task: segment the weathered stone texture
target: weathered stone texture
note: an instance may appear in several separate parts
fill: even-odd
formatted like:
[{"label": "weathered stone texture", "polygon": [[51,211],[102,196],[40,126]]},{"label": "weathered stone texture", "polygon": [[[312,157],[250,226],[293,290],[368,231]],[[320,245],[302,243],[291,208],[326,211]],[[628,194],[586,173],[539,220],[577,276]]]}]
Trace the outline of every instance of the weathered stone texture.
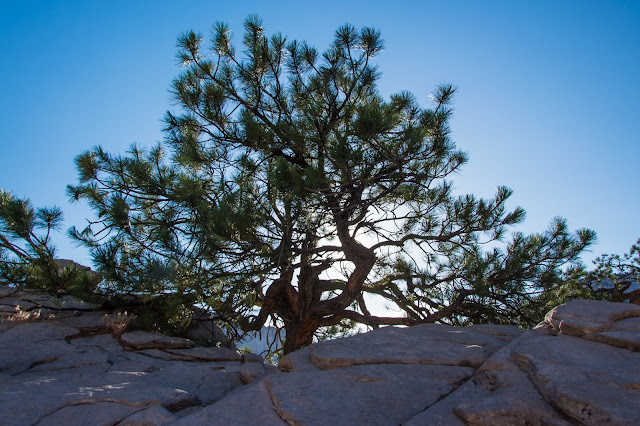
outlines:
[{"label": "weathered stone texture", "polygon": [[[4,308],[0,320],[0,425],[173,424],[194,407],[199,410],[220,400],[233,390],[244,385],[240,375],[245,364],[266,374],[263,364],[255,358],[247,357],[251,364],[246,364],[240,354],[227,348],[199,347],[191,340],[138,331],[118,335],[112,321],[121,319],[116,313],[86,310],[95,307],[74,300],[0,288],[0,303]],[[50,314],[43,316],[40,311],[51,307]]]},{"label": "weathered stone texture", "polygon": [[465,328],[428,324],[407,328],[387,327],[348,338],[318,343],[281,358],[278,368],[264,364],[262,357],[225,348],[199,346],[192,340],[139,331],[124,333],[117,313],[99,311],[84,302],[0,287],[0,425],[83,425],[88,424],[155,425],[253,424],[268,425],[572,425],[640,425],[640,306],[592,301],[574,301],[551,310],[543,324],[528,332],[511,326],[475,325]]}]

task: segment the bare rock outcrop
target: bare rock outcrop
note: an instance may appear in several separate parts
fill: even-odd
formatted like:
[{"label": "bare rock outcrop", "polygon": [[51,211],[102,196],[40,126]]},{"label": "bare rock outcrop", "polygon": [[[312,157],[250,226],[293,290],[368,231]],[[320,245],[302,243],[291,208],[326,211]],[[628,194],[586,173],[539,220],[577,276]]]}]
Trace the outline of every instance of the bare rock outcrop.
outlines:
[{"label": "bare rock outcrop", "polygon": [[115,424],[125,425],[200,424],[321,425],[572,425],[640,425],[640,306],[597,301],[577,300],[554,308],[536,329],[525,331],[512,326],[476,325],[464,328],[427,324],[406,328],[388,327],[343,339],[321,342],[281,358],[278,368],[264,364],[260,357],[226,348],[200,346],[191,340],[138,331],[125,332],[126,316],[73,300],[0,288],[0,341],[0,425]]},{"label": "bare rock outcrop", "polygon": [[599,424],[626,425],[640,424],[640,355],[637,351],[640,337],[640,306],[599,301],[577,300],[553,309],[536,329],[526,331],[506,326],[479,325],[463,328],[440,325],[424,325],[407,328],[384,328],[350,338],[319,343],[287,356],[280,361],[280,368],[288,373],[263,378],[280,418],[291,424],[372,424],[443,425],[542,425]]},{"label": "bare rock outcrop", "polygon": [[0,425],[24,425],[169,424],[220,400],[235,389],[245,385],[242,376],[243,371],[250,371],[252,381],[267,373],[262,362],[256,363],[257,356],[247,356],[247,361],[235,351],[227,348],[197,346],[192,340],[141,331],[123,332],[129,319],[125,313],[98,311],[98,307],[66,296],[59,298],[49,295],[0,287],[0,421]]}]

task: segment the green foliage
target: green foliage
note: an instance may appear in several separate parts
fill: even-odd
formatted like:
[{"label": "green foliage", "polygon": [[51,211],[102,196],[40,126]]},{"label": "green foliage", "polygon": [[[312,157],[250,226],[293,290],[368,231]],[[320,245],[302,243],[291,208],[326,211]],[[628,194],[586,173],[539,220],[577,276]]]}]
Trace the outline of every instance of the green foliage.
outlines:
[{"label": "green foliage", "polygon": [[586,276],[582,283],[589,291],[590,298],[604,299],[619,302],[629,299],[633,303],[640,304],[640,290],[634,290],[630,287],[635,283],[640,282],[640,239],[630,248],[629,252],[622,255],[612,254],[605,254],[597,258],[595,261],[596,268]]},{"label": "green foliage", "polygon": [[6,191],[0,189],[0,283],[44,290],[55,293],[64,293],[87,299],[91,297],[92,293],[100,279],[84,270],[73,262],[57,260],[55,256],[55,250],[51,243],[52,232],[58,229],[62,222],[62,211],[57,207],[34,209],[28,199],[20,199]]},{"label": "green foliage", "polygon": [[193,306],[185,303],[185,300],[179,295],[170,294],[165,296],[143,298],[141,305],[132,311],[136,316],[135,320],[136,326],[144,330],[152,331],[168,335],[175,336],[186,337],[186,333],[192,322],[193,316]]},{"label": "green foliage", "polygon": [[[304,42],[291,41],[281,34],[266,35],[259,18],[251,16],[245,22],[242,50],[234,47],[229,28],[221,23],[214,25],[207,52],[203,35],[190,32],[180,35],[178,57],[185,70],[173,81],[171,91],[180,110],[165,114],[166,142],[148,151],[134,146],[125,156],[112,155],[97,147],[76,157],[80,184],[67,187],[72,201],[86,200],[97,216],[86,230],[73,229],[70,234],[91,248],[96,264],[114,291],[153,294],[173,294],[182,305],[193,302],[212,308],[220,318],[248,330],[258,330],[269,320],[286,331],[285,353],[311,343],[314,335],[340,333],[344,324],[360,323],[372,326],[441,321],[460,323],[488,321],[534,323],[541,298],[579,268],[578,255],[596,236],[586,229],[571,235],[564,220],[556,220],[545,234],[527,236],[515,234],[509,243],[503,240],[508,228],[524,220],[524,210],[505,207],[512,190],[500,186],[492,199],[454,195],[450,179],[468,159],[448,137],[454,87],[445,83],[435,88],[431,108],[421,108],[412,94],[403,91],[384,100],[375,87],[380,73],[372,61],[385,45],[376,29],[341,26],[324,54]],[[368,308],[362,294],[381,295],[404,312],[403,318],[375,316]]]},{"label": "green foliage", "polygon": [[640,290],[633,288],[634,283],[640,282],[640,239],[636,244],[632,246],[628,253],[622,255],[612,254],[603,254],[594,261],[596,268],[588,272],[581,266],[568,269],[562,276],[562,280],[544,288],[533,301],[524,307],[530,311],[529,316],[533,318],[542,318],[544,314],[556,306],[574,299],[582,299],[605,300],[615,302],[623,302],[640,303]]},{"label": "green foliage", "polygon": [[[487,252],[480,252],[475,246],[473,251],[453,250],[447,257],[433,258],[429,269],[417,269],[405,270],[407,285],[411,287],[412,299],[402,297],[402,292],[397,296],[398,302],[414,309],[426,301],[430,303],[438,299],[443,305],[449,300],[458,300],[462,315],[449,316],[447,321],[456,324],[480,323],[513,324],[530,327],[541,321],[548,310],[577,293],[569,290],[572,283],[576,284],[578,278],[584,275],[584,268],[575,255],[595,239],[593,231],[581,230],[572,235],[563,219],[557,218],[545,233],[526,236],[517,232],[503,248],[497,247]],[[432,284],[446,278],[448,284],[442,293],[443,287]],[[394,292],[387,289],[389,296]]]}]

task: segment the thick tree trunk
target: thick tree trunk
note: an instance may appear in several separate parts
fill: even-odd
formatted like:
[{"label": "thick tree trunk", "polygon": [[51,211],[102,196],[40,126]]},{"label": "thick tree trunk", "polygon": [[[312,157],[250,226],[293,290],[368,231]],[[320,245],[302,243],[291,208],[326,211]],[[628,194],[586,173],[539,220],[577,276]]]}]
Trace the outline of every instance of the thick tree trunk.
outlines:
[{"label": "thick tree trunk", "polygon": [[285,333],[284,354],[287,354],[310,345],[313,341],[314,333],[318,326],[317,321],[306,320],[301,322],[290,322],[285,324]]},{"label": "thick tree trunk", "polygon": [[319,284],[318,275],[321,269],[315,275],[312,267],[302,267],[299,284],[300,294],[294,291],[296,296],[289,299],[289,306],[286,310],[281,308],[278,313],[285,323],[286,336],[283,353],[287,354],[312,344],[314,333],[320,326],[323,319],[340,314],[361,295],[363,285],[376,260],[375,253],[359,243],[349,234],[349,229],[346,220],[340,220],[337,227],[338,235],[344,250],[345,258],[355,266],[353,271],[340,295],[326,300],[319,300],[322,293]]}]

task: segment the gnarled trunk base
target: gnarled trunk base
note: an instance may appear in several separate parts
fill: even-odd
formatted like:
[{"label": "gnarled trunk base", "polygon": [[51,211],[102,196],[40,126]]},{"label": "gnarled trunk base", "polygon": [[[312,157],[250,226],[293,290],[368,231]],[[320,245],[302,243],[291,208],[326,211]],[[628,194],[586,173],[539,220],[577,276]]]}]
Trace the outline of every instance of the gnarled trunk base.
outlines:
[{"label": "gnarled trunk base", "polygon": [[284,354],[287,354],[310,345],[313,341],[314,333],[317,328],[317,322],[307,320],[300,323],[291,323],[285,324],[285,331],[286,333],[284,347]]}]

